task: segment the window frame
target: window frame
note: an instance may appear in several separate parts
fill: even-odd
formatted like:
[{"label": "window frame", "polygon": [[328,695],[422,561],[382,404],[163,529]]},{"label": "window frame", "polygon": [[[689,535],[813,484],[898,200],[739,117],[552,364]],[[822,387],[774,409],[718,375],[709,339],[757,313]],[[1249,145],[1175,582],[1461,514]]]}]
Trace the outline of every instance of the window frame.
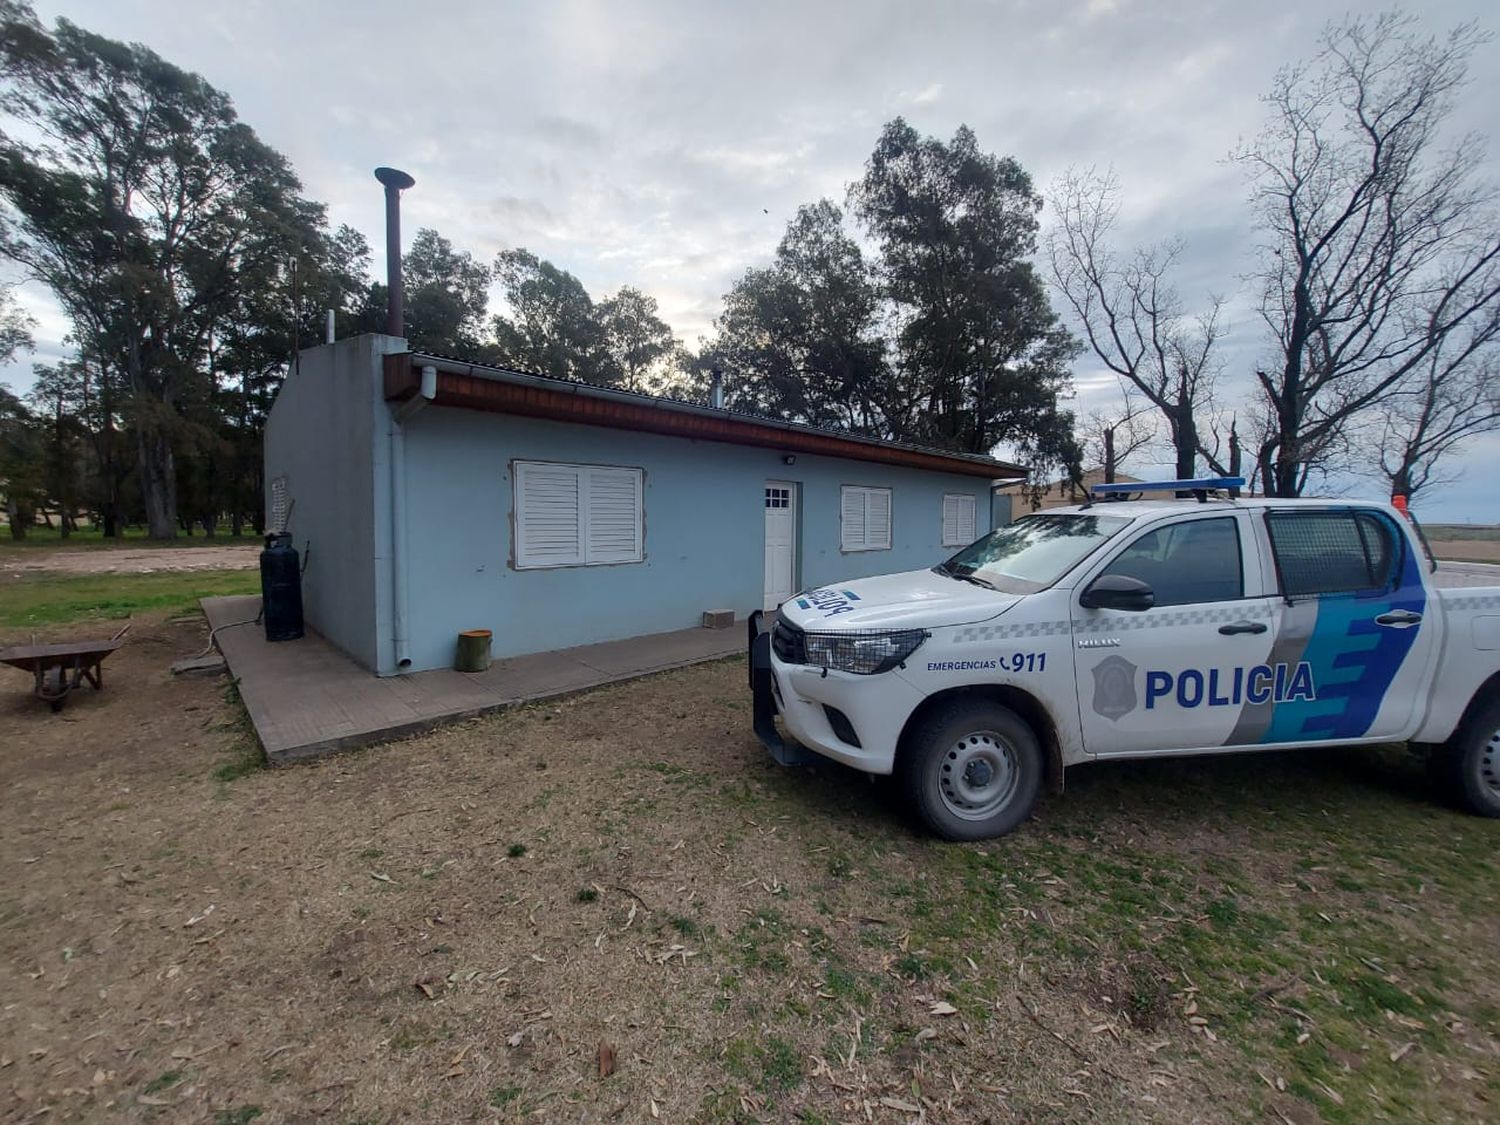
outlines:
[{"label": "window frame", "polygon": [[[639,466],[568,462],[533,459],[513,459],[510,464],[512,495],[511,544],[511,568],[520,571],[569,569],[574,568],[640,565],[645,562],[645,469]],[[532,467],[554,470],[572,470],[577,482],[577,530],[578,558],[566,561],[526,562],[523,537],[527,516],[524,510],[524,474]],[[635,556],[630,558],[590,559],[590,514],[591,476],[596,472],[631,474],[635,479]]]},{"label": "window frame", "polygon": [[[1270,552],[1276,583],[1274,594],[1290,604],[1295,601],[1330,597],[1375,596],[1392,592],[1399,587],[1405,564],[1408,543],[1400,528],[1384,513],[1374,509],[1360,508],[1306,508],[1266,507],[1262,518],[1267,546]],[[1288,593],[1281,557],[1272,528],[1276,518],[1289,519],[1345,519],[1354,523],[1357,537],[1369,571],[1373,572],[1367,542],[1359,527],[1360,519],[1369,519],[1383,525],[1394,547],[1387,580],[1384,585],[1300,593]]]},{"label": "window frame", "polygon": [[[841,484],[839,497],[840,535],[840,553],[863,553],[875,551],[887,551],[892,549],[894,524],[894,500],[892,487],[849,484]],[[845,497],[850,492],[860,493],[864,498],[864,538],[861,545],[851,546],[848,541],[848,529],[844,519]],[[885,494],[887,507],[886,534],[884,543],[871,545],[869,539],[869,514],[868,497],[875,494]]]},{"label": "window frame", "polygon": [[1077,588],[1080,593],[1101,577],[1109,573],[1119,559],[1146,536],[1197,523],[1218,520],[1228,520],[1234,529],[1237,558],[1239,593],[1236,597],[1183,602],[1158,603],[1151,608],[1176,609],[1186,606],[1218,604],[1229,602],[1239,602],[1261,598],[1264,594],[1250,593],[1246,567],[1246,539],[1248,528],[1235,512],[1220,511],[1213,514],[1194,515],[1186,518],[1159,522],[1142,529],[1139,534],[1122,545]]},{"label": "window frame", "polygon": [[[942,496],[940,511],[940,530],[941,546],[945,548],[962,548],[967,546],[978,538],[977,528],[978,524],[977,514],[978,510],[977,496],[973,493],[945,492]],[[966,539],[961,536],[961,527],[958,531],[958,538],[949,539],[947,527],[947,506],[949,500],[968,501],[970,508],[970,536]]]}]

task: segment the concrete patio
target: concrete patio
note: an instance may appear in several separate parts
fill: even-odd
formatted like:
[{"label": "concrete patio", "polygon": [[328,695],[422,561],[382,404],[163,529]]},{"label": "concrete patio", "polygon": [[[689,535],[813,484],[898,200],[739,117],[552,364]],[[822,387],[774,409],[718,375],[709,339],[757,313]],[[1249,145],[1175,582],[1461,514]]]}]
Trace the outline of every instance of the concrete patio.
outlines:
[{"label": "concrete patio", "polygon": [[442,669],[395,677],[376,677],[313,632],[298,641],[269,644],[258,625],[237,623],[254,620],[261,604],[257,596],[204,598],[201,603],[239,690],[269,763],[281,764],[402,737],[471,716],[740,653],[744,644],[743,628],[682,630],[497,661],[484,673],[471,674]]}]

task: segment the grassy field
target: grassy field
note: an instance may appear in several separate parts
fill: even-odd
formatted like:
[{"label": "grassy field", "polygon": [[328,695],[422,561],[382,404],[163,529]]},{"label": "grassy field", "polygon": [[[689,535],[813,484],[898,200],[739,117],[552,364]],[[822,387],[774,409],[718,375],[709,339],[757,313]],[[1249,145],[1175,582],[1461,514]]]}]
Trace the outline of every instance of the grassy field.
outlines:
[{"label": "grassy field", "polygon": [[1430,525],[1424,524],[1423,529],[1431,540],[1500,542],[1500,525],[1446,525],[1438,524]]},{"label": "grassy field", "polygon": [[0,575],[0,628],[25,628],[62,623],[121,618],[144,612],[180,613],[196,610],[198,599],[205,596],[259,593],[259,577],[257,571],[214,571],[155,572],[147,574],[58,574],[42,572]]},{"label": "grassy field", "polygon": [[[977,845],[945,845],[916,832],[889,787],[841,768],[777,769],[750,736],[742,661],[706,665],[481,719],[385,747],[285,770],[261,770],[233,690],[165,675],[169,660],[202,648],[203,628],[146,618],[111,664],[111,689],[80,695],[56,718],[0,674],[0,845],[9,872],[0,892],[0,1119],[389,1122],[400,1120],[935,1121],[1471,1121],[1489,1118],[1500,1095],[1500,824],[1467,817],[1432,800],[1419,762],[1404,750],[1319,752],[1085,766],[1014,836]],[[91,604],[140,596],[122,589]]]}]

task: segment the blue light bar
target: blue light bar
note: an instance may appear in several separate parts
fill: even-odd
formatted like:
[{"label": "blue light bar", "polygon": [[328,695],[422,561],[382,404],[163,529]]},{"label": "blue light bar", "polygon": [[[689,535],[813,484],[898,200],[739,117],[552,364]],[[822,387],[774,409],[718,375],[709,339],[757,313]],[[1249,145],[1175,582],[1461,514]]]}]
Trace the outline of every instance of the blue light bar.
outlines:
[{"label": "blue light bar", "polygon": [[1246,485],[1243,477],[1216,477],[1196,479],[1163,481],[1098,483],[1091,486],[1090,493],[1094,496],[1157,492],[1192,492],[1240,489]]}]

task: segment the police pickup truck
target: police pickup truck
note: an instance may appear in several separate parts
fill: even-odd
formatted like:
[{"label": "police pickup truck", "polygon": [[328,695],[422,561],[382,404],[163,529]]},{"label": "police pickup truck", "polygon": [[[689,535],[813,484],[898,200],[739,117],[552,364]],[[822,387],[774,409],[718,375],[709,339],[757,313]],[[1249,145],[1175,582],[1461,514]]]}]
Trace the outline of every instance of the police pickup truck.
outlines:
[{"label": "police pickup truck", "polygon": [[[1432,766],[1458,800],[1475,813],[1500,817],[1500,578],[1477,577],[1482,568],[1436,567],[1415,524],[1390,505],[1352,501],[1237,499],[1237,478],[1096,486],[1087,504],[1026,516],[994,530],[936,567],[807,590],[782,603],[772,622],[756,613],[750,621],[750,670],[756,733],[783,765],[804,759],[804,749],[872,774],[895,774],[927,827],[947,839],[977,839],[1005,834],[1027,817],[1044,783],[1059,790],[1065,767],[1094,760],[1407,741],[1432,745]],[[796,742],[784,741],[776,716]]]}]

